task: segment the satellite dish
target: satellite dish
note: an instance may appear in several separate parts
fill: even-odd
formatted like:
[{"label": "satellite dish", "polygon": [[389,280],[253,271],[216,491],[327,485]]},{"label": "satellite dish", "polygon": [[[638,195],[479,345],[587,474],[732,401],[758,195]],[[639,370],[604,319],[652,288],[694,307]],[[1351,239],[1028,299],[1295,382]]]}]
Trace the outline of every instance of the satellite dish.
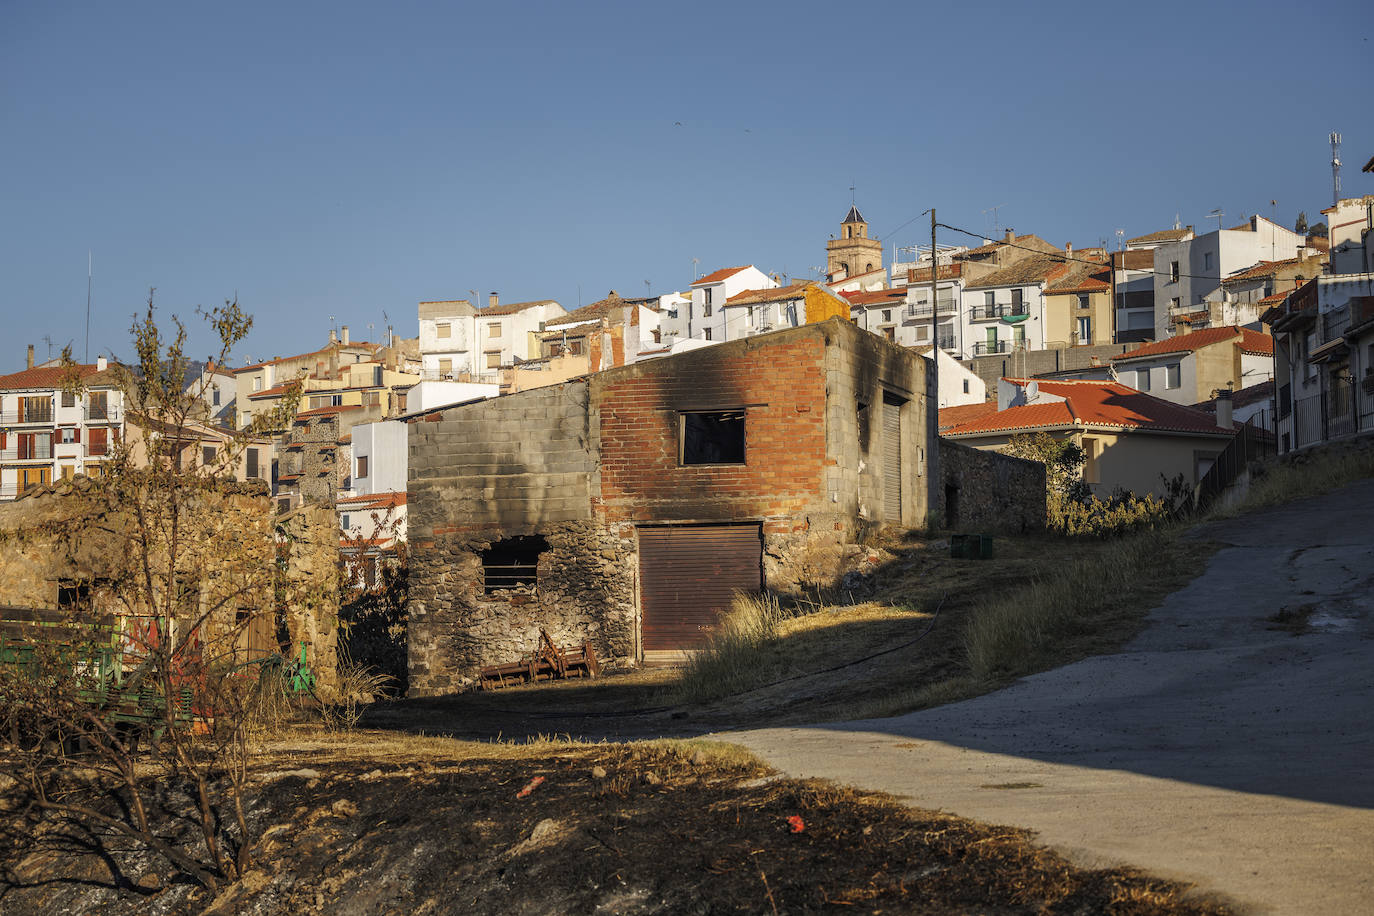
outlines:
[{"label": "satellite dish", "polygon": [[1026,386],[1026,395],[1028,401],[1033,401],[1038,398],[1039,389],[1037,380],[1030,380]]}]

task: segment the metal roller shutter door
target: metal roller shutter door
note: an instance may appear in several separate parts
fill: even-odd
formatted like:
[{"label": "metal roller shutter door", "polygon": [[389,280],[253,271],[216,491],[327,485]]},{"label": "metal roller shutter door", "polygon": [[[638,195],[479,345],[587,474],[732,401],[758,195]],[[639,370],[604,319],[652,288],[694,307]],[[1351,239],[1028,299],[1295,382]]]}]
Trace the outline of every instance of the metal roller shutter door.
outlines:
[{"label": "metal roller shutter door", "polygon": [[645,652],[697,648],[705,642],[707,629],[714,625],[719,615],[729,607],[735,591],[757,592],[762,586],[762,543],[760,524],[728,525],[643,527],[638,530],[642,605],[642,645]]},{"label": "metal roller shutter door", "polygon": [[901,524],[902,489],[900,417],[901,405],[885,399],[883,406],[883,455],[884,459],[883,472],[883,503],[884,521],[890,525]]}]

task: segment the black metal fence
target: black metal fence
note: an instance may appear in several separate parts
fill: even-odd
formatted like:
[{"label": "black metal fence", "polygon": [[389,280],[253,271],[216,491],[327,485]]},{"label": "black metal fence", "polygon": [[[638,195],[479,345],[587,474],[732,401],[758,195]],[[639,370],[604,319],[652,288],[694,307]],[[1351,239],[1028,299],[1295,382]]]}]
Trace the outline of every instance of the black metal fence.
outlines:
[{"label": "black metal fence", "polygon": [[1236,434],[1215,460],[1198,485],[1195,504],[1198,510],[1204,509],[1245,471],[1251,461],[1273,454],[1275,450],[1275,442],[1273,434],[1258,424],[1247,423],[1240,426]]}]

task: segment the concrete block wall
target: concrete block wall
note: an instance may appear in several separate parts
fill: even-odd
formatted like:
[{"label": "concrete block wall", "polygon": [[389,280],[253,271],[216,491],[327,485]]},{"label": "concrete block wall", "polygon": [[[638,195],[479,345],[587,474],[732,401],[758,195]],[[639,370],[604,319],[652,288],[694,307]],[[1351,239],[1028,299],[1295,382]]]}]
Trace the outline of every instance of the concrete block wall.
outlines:
[{"label": "concrete block wall", "polygon": [[1047,512],[1046,468],[1043,464],[990,451],[983,451],[942,438],[939,443],[942,485],[939,496],[938,515],[943,528],[958,532],[1016,534],[1044,531]]},{"label": "concrete block wall", "polygon": [[1112,358],[1139,347],[1140,343],[1123,343],[1073,347],[1065,349],[1019,351],[1012,353],[976,357],[962,362],[987,384],[989,391],[995,391],[1000,377],[1033,377],[1047,373],[1109,365]]}]

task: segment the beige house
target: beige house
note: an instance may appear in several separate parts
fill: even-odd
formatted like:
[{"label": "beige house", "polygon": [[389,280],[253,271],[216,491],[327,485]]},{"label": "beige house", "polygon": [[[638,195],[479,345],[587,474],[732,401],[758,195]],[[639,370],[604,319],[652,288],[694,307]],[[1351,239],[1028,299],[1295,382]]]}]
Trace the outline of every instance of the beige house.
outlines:
[{"label": "beige house", "polygon": [[1061,278],[1049,281],[1044,291],[1046,339],[1067,341],[1071,347],[1111,343],[1114,335],[1114,312],[1111,283],[1111,264],[1105,262],[1089,264],[1070,262],[1068,273]]},{"label": "beige house", "polygon": [[1086,456],[1083,474],[1094,495],[1106,497],[1119,488],[1138,494],[1165,494],[1165,481],[1181,474],[1188,486],[1196,486],[1234,434],[1229,416],[1217,417],[1145,394],[1118,383],[1106,381],[1057,381],[1003,378],[999,383],[998,410],[975,415],[942,429],[942,436],[981,450],[1001,451],[1014,436],[1045,432],[1059,440],[1069,440],[1082,447]]}]

